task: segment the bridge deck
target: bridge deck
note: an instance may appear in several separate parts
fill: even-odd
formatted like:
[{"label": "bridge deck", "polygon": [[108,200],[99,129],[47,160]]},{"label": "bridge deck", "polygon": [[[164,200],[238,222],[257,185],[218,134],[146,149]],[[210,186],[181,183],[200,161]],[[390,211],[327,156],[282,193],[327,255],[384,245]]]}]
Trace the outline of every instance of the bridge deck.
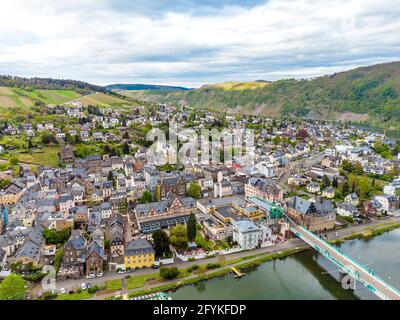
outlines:
[{"label": "bridge deck", "polygon": [[[290,230],[312,247],[317,249],[326,257],[342,269],[347,272],[357,280],[363,283],[371,291],[381,298],[393,300],[400,300],[400,291],[395,288],[375,274],[375,272],[354,259],[344,254],[342,250],[334,247],[324,240],[305,228],[298,225],[287,216],[285,215],[291,225]],[[268,211],[270,211],[275,205],[279,206],[279,204],[274,204],[274,205],[266,200],[259,197],[250,197],[250,200],[257,205]]]},{"label": "bridge deck", "polygon": [[312,246],[316,246],[325,252],[331,259],[336,264],[344,266],[347,270],[351,270],[354,275],[356,275],[356,280],[363,282],[370,286],[369,289],[375,289],[380,292],[374,292],[378,295],[384,295],[387,299],[396,300],[400,300],[400,292],[395,288],[376,275],[374,272],[352,258],[344,254],[341,250],[334,247],[305,228],[303,227],[292,224],[291,229],[295,234],[298,233],[304,241]]}]

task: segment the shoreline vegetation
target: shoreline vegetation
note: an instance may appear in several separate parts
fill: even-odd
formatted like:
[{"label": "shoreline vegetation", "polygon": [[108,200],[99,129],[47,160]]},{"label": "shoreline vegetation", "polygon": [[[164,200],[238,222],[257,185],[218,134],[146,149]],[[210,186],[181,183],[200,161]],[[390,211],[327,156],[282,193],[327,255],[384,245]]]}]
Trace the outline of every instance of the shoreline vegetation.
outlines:
[{"label": "shoreline vegetation", "polygon": [[[132,298],[147,295],[158,292],[165,291],[172,291],[184,286],[191,285],[204,281],[219,277],[225,276],[232,272],[231,267],[234,266],[240,271],[244,271],[250,268],[257,267],[264,263],[277,259],[284,259],[289,256],[304,251],[311,249],[308,247],[298,247],[285,250],[281,252],[269,253],[263,253],[231,260],[221,263],[219,270],[208,272],[207,265],[199,265],[193,273],[189,272],[186,268],[179,269],[181,276],[178,276],[177,280],[170,283],[165,283],[151,288],[143,289],[138,288],[139,290],[130,292],[127,294],[128,298]],[[400,223],[394,222],[390,222],[364,228],[362,231],[352,233],[337,240],[329,241],[332,245],[339,245],[354,239],[367,240],[372,238],[394,230],[400,227]],[[113,296],[111,297],[106,297],[105,300],[122,299],[122,296]],[[146,285],[146,280],[140,282],[142,288]],[[101,299],[101,295],[97,295],[92,297]],[[142,277],[144,276],[137,276],[135,277],[131,277],[130,279]],[[196,277],[188,278],[194,275],[198,275]],[[156,277],[158,282],[160,278]],[[144,275],[148,277],[150,275]]]},{"label": "shoreline vegetation", "polygon": [[371,227],[367,227],[361,231],[360,232],[356,232],[336,240],[330,241],[329,242],[334,245],[339,245],[347,241],[354,240],[354,239],[367,240],[372,238],[394,230],[398,228],[400,228],[400,223],[394,222],[390,222],[382,224]]}]

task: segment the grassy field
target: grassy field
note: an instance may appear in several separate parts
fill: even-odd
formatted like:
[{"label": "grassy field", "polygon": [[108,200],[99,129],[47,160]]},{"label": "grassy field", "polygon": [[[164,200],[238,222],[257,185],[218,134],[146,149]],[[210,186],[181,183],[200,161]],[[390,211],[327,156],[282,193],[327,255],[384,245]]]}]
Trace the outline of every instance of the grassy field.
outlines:
[{"label": "grassy field", "polygon": [[84,106],[90,105],[94,105],[106,107],[107,106],[118,106],[127,105],[131,104],[128,101],[109,95],[101,93],[97,93],[85,96],[84,96],[77,100],[80,101]]},{"label": "grassy field", "polygon": [[126,286],[127,290],[129,290],[143,287],[149,279],[157,279],[159,278],[159,274],[157,273],[153,273],[155,274],[148,274],[136,276],[131,276],[133,277],[126,278]]},{"label": "grassy field", "polygon": [[0,108],[11,108],[20,107],[22,108],[27,107],[31,107],[35,101],[39,101],[51,105],[62,104],[69,101],[80,97],[81,95],[76,92],[72,90],[32,90],[30,91],[17,88],[0,87]]},{"label": "grassy field", "polygon": [[69,101],[79,98],[81,95],[71,90],[39,90],[40,94],[51,104],[62,104]]},{"label": "grassy field", "polygon": [[36,150],[31,153],[18,153],[14,155],[8,156],[11,158],[16,158],[20,162],[36,165],[48,166],[57,167],[58,165],[58,155],[59,147],[46,147],[41,150]]},{"label": "grassy field", "polygon": [[217,88],[225,90],[252,90],[266,87],[267,86],[271,84],[267,82],[258,82],[254,81],[252,82],[226,82],[212,85],[209,87]]},{"label": "grassy field", "polygon": [[80,300],[92,298],[93,294],[91,294],[85,290],[79,293],[67,294],[61,294],[57,295],[56,300]]},{"label": "grassy field", "polygon": [[110,280],[106,281],[106,290],[115,290],[113,291],[121,290],[122,286],[121,279],[116,279],[114,280]]}]

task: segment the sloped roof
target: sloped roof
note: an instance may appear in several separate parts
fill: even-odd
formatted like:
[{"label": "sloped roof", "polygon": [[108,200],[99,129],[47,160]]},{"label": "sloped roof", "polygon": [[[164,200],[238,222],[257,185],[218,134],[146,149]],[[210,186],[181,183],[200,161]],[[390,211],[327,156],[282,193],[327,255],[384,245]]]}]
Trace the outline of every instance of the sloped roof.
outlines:
[{"label": "sloped roof", "polygon": [[151,254],[155,252],[150,242],[144,239],[140,239],[129,242],[125,250],[125,256],[137,255],[142,254]]}]

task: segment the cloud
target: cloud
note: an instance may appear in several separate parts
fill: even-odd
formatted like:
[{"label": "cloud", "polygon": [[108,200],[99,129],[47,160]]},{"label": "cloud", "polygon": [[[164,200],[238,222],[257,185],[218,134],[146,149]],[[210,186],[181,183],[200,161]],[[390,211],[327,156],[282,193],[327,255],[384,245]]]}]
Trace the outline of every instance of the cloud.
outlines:
[{"label": "cloud", "polygon": [[72,0],[65,2],[46,0],[5,0],[0,13],[0,73],[28,76],[46,76],[77,79],[102,84],[117,82],[137,82],[195,86],[222,81],[263,79],[272,80],[289,77],[304,78],[348,69],[356,66],[400,59],[400,7],[396,4],[397,0],[337,0],[325,1],[309,0],[227,1],[207,0],[172,1]]}]

